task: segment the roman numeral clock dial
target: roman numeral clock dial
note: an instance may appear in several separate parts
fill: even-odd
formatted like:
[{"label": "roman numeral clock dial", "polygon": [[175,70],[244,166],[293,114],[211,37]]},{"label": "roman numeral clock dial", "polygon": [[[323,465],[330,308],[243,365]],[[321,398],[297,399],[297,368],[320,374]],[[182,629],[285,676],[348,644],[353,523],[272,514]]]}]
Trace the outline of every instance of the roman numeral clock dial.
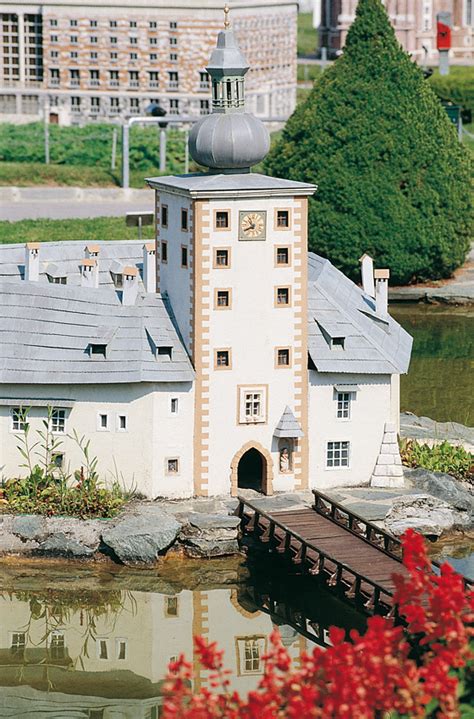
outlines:
[{"label": "roman numeral clock dial", "polygon": [[239,240],[266,240],[266,211],[241,211],[239,218]]}]

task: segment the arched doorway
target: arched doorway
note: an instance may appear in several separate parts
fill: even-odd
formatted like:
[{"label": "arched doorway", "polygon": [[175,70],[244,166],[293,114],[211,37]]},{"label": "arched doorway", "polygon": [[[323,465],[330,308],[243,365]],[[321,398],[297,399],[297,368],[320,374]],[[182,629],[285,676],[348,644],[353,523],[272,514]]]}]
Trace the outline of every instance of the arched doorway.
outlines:
[{"label": "arched doorway", "polygon": [[273,492],[272,479],[273,481],[273,462],[271,454],[261,445],[256,442],[249,442],[236,453],[231,463],[231,492],[232,496],[237,496],[239,489],[248,488],[254,489],[270,496]]},{"label": "arched doorway", "polygon": [[263,491],[263,485],[266,467],[265,466],[266,462],[264,457],[256,448],[252,447],[246,451],[241,458],[238,465],[238,488],[247,489],[252,489],[261,492]]}]

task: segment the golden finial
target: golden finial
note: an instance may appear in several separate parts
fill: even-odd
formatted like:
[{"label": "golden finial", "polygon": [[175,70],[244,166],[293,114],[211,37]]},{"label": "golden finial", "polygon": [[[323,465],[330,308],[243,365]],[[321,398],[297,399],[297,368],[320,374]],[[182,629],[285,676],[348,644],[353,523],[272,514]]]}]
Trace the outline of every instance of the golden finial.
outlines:
[{"label": "golden finial", "polygon": [[225,19],[224,24],[224,28],[227,29],[230,27],[229,15],[230,9],[228,5],[226,4],[224,8]]}]

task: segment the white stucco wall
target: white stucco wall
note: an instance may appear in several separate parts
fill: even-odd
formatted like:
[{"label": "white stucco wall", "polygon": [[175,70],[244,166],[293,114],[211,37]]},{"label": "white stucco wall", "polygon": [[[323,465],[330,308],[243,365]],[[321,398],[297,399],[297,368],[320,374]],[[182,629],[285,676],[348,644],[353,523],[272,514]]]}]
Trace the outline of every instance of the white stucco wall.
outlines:
[{"label": "white stucco wall", "polygon": [[[108,385],[28,386],[2,386],[2,398],[23,399],[25,408],[29,406],[28,400],[45,398],[44,406],[32,406],[29,414],[32,443],[38,439],[37,431],[43,428],[42,423],[47,417],[47,404],[61,409],[61,400],[74,400],[73,406],[66,409],[66,433],[56,435],[62,444],[57,450],[64,453],[65,463],[72,472],[84,464],[84,458],[77,444],[71,437],[74,431],[90,440],[90,454],[98,458],[98,473],[106,483],[117,479],[127,488],[133,487],[142,494],[151,497],[162,496],[179,497],[192,495],[192,446],[194,393],[191,383],[184,383],[152,385],[143,383],[130,385],[112,384]],[[0,403],[0,468],[4,477],[24,476],[27,470],[21,467],[23,460],[17,448],[20,433],[12,431],[11,407]],[[167,458],[179,458],[179,474],[171,476],[166,473]],[[178,398],[178,414],[171,414],[171,398]],[[127,416],[126,432],[119,428],[119,415]],[[100,428],[99,414],[107,414],[107,429]]]},{"label": "white stucco wall", "polygon": [[[309,375],[310,386],[309,409],[309,425],[310,487],[322,490],[339,486],[368,484],[380,450],[385,422],[391,421],[396,400],[392,400],[391,379],[390,375],[326,374],[310,370]],[[326,448],[329,441],[350,441],[350,455],[349,468],[326,468]],[[338,419],[336,393],[334,388],[335,384],[351,384],[359,386],[359,390],[352,395],[350,419]]]}]

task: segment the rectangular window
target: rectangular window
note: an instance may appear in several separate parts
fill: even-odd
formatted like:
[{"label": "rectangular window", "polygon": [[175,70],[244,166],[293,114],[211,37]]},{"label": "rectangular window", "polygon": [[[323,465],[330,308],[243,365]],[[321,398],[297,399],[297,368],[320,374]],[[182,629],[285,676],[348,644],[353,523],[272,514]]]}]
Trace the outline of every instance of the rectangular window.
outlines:
[{"label": "rectangular window", "polygon": [[177,37],[174,36],[169,38],[169,44],[172,46],[176,46],[178,44],[178,40]]},{"label": "rectangular window", "polygon": [[215,249],[214,264],[214,268],[228,268],[230,265],[230,250],[223,248],[219,249]]},{"label": "rectangular window", "polygon": [[127,657],[127,641],[124,639],[118,639],[116,640],[117,650],[117,659],[120,660],[125,660]]},{"label": "rectangular window", "polygon": [[98,429],[101,430],[107,430],[108,428],[108,414],[103,413],[99,413],[98,418]]},{"label": "rectangular window", "polygon": [[116,28],[117,26],[117,21],[113,20],[111,20],[110,22],[109,20],[109,24],[110,28]]},{"label": "rectangular window", "polygon": [[178,90],[179,85],[179,81],[178,72],[176,71],[171,71],[168,73],[169,77],[169,89],[172,90]]},{"label": "rectangular window", "polygon": [[93,44],[97,44],[98,42],[98,37],[96,36],[91,36],[90,39],[90,43]]},{"label": "rectangular window", "polygon": [[215,289],[215,309],[227,309],[231,307],[231,291],[228,289]]},{"label": "rectangular window", "polygon": [[65,432],[66,414],[66,410],[64,409],[53,408],[51,415],[51,432],[60,434],[64,434]]},{"label": "rectangular window", "polygon": [[58,36],[56,35],[51,35],[50,38],[50,42],[53,43],[57,43],[58,41]]},{"label": "rectangular window", "polygon": [[113,36],[112,36],[108,39],[110,40],[110,44],[114,44],[114,45],[118,43],[117,37]]},{"label": "rectangular window", "polygon": [[158,38],[156,37],[150,37],[149,40],[149,44],[152,45],[157,45],[158,43]]},{"label": "rectangular window", "polygon": [[58,24],[57,19],[50,19],[50,26],[58,27],[57,26]]},{"label": "rectangular window", "polygon": [[150,61],[152,62],[156,62],[157,60],[157,54],[155,53],[151,53],[150,56]]},{"label": "rectangular window", "polygon": [[276,249],[276,266],[289,266],[290,262],[290,251],[289,247],[283,246],[277,246]]},{"label": "rectangular window", "polygon": [[98,358],[102,357],[105,358],[106,356],[106,344],[92,343],[90,345],[90,356],[93,357]]},{"label": "rectangular window", "polygon": [[345,338],[343,337],[335,337],[331,338],[331,348],[336,349],[344,349],[345,342]]},{"label": "rectangular window", "polygon": [[12,408],[11,413],[11,427],[12,431],[17,432],[24,432],[26,429],[28,424],[27,419],[27,415],[26,411],[21,408]]},{"label": "rectangular window", "polygon": [[188,267],[188,248],[182,245],[181,250],[181,267],[186,268]]},{"label": "rectangular window", "polygon": [[106,639],[98,639],[98,658],[104,660],[108,659],[108,643]]},{"label": "rectangular window", "polygon": [[118,415],[118,419],[117,426],[118,431],[127,431],[128,427],[127,415]]},{"label": "rectangular window", "polygon": [[78,23],[76,19],[71,19],[70,22],[70,26],[73,27],[77,27]]},{"label": "rectangular window", "polygon": [[246,420],[253,420],[260,419],[262,415],[262,396],[261,392],[247,392],[245,395],[245,416]]},{"label": "rectangular window", "polygon": [[199,74],[199,89],[202,90],[209,90],[210,84],[210,77],[207,71],[200,71]]},{"label": "rectangular window", "polygon": [[277,348],[276,353],[276,367],[290,367],[290,348]]},{"label": "rectangular window", "polygon": [[129,25],[131,29],[132,28],[136,28],[137,26],[137,22],[135,21],[130,21]]},{"label": "rectangular window", "polygon": [[93,27],[97,27],[97,20],[90,20],[90,26]]},{"label": "rectangular window", "polygon": [[98,53],[96,51],[92,51],[90,54],[90,59],[93,60],[97,60],[98,58]]},{"label": "rectangular window", "polygon": [[165,598],[165,616],[170,617],[177,617],[178,615],[179,604],[177,596],[169,596]]},{"label": "rectangular window", "polygon": [[53,463],[56,468],[60,469],[64,467],[64,454],[62,453],[55,453],[53,457]]},{"label": "rectangular window", "polygon": [[161,346],[157,348],[157,352],[156,355],[158,360],[163,362],[163,361],[167,362],[172,360],[172,346]]},{"label": "rectangular window", "polygon": [[177,29],[178,25],[176,21],[170,21],[169,28],[170,26],[170,30],[174,30]]},{"label": "rectangular window", "polygon": [[238,400],[239,404],[238,413],[238,420],[240,424],[255,423],[262,423],[266,422],[267,408],[267,386],[238,386]]},{"label": "rectangular window", "polygon": [[347,392],[337,392],[337,418],[344,419],[350,419],[351,401],[351,393]]},{"label": "rectangular window", "polygon": [[[58,51],[53,50],[52,52],[51,50],[50,57],[53,59],[55,59],[59,57],[59,55]],[[71,58],[77,58],[77,52],[71,52],[70,55]]]},{"label": "rectangular window", "polygon": [[179,114],[179,100],[177,99],[170,99],[169,104],[169,114],[173,114],[175,115]]},{"label": "rectangular window", "polygon": [[230,354],[230,350],[226,349],[220,350],[215,350],[215,369],[230,368],[231,366]]},{"label": "rectangular window", "polygon": [[162,263],[167,263],[168,261],[168,245],[166,241],[162,241],[161,244],[161,257]]},{"label": "rectangular window", "polygon": [[56,660],[60,660],[65,658],[66,651],[65,642],[65,638],[63,632],[57,631],[56,630],[51,633],[49,651],[51,659]]},{"label": "rectangular window", "polygon": [[290,221],[289,220],[289,210],[277,210],[276,225],[278,229],[285,229],[289,228]]},{"label": "rectangular window", "polygon": [[178,414],[179,403],[178,398],[171,398],[170,407],[171,413],[174,414]]},{"label": "rectangular window", "polygon": [[173,52],[169,55],[170,62],[177,62],[178,60],[178,54]]},{"label": "rectangular window", "polygon": [[168,227],[168,206],[166,205],[162,205],[161,208],[161,223],[162,227]]},{"label": "rectangular window", "polygon": [[350,443],[347,441],[333,441],[327,443],[326,468],[332,468],[349,467],[349,459]]},{"label": "rectangular window", "polygon": [[73,35],[71,36],[70,37],[70,43],[74,45],[78,44],[78,36],[74,35]]},{"label": "rectangular window", "polygon": [[133,36],[129,38],[129,40],[131,45],[137,45],[138,43],[138,38],[134,36]]},{"label": "rectangular window", "polygon": [[118,58],[118,53],[116,52],[111,52],[110,55],[110,59],[113,60],[117,60]]},{"label": "rectangular window", "polygon": [[181,209],[181,230],[186,231],[188,230],[188,211],[185,209]]},{"label": "rectangular window", "polygon": [[22,655],[24,652],[26,644],[26,633],[22,632],[13,632],[11,635],[11,643],[10,645],[11,653],[15,655]]},{"label": "rectangular window", "polygon": [[239,675],[251,674],[258,674],[262,673],[263,669],[261,658],[265,651],[265,637],[252,636],[250,637],[237,638],[238,665]]},{"label": "rectangular window", "polygon": [[157,29],[157,22],[155,21],[150,21],[149,24],[149,28],[152,29]]},{"label": "rectangular window", "polygon": [[133,61],[137,60],[138,58],[138,54],[134,52],[130,53],[130,60]]},{"label": "rectangular window", "polygon": [[290,304],[290,287],[277,287],[275,291],[276,295],[276,307],[289,306]]},{"label": "rectangular window", "polygon": [[216,211],[215,216],[215,229],[229,229],[229,211]]},{"label": "rectangular window", "polygon": [[178,474],[179,472],[179,459],[177,458],[170,458],[172,459],[167,459],[167,474]]}]

